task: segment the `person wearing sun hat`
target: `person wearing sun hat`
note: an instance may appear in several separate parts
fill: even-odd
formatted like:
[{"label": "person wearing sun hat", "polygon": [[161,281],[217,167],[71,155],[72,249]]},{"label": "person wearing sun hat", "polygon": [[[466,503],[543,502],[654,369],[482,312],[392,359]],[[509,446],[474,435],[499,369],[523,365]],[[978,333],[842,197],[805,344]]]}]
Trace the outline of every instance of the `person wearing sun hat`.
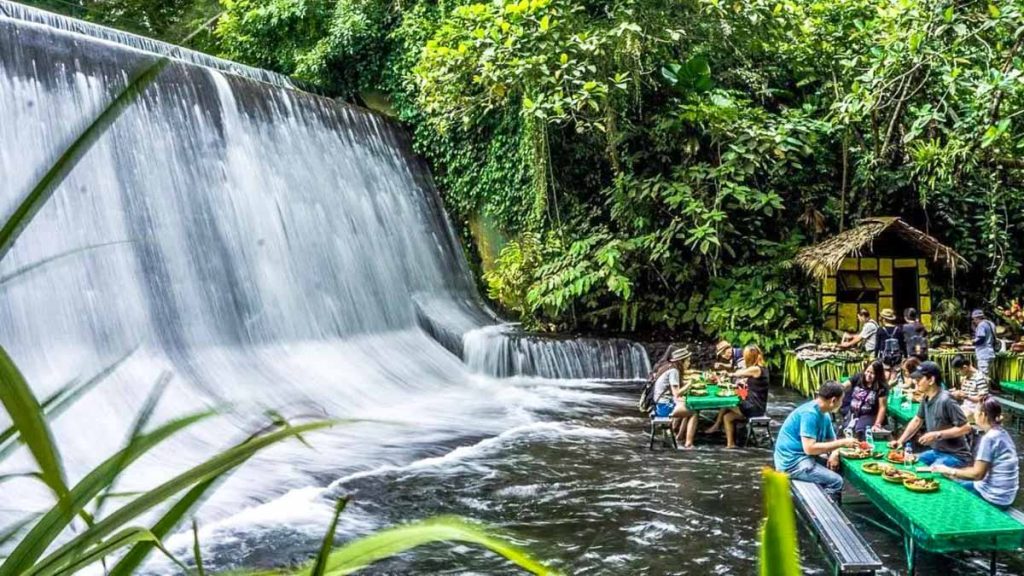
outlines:
[{"label": "person wearing sun hat", "polygon": [[987,319],[983,311],[979,309],[974,309],[970,315],[974,331],[973,342],[975,355],[978,369],[987,376],[991,377],[989,370],[990,364],[995,358],[995,351],[996,337],[994,324]]},{"label": "person wearing sun hat", "polygon": [[876,357],[881,360],[886,367],[890,369],[894,366],[898,366],[902,360],[905,345],[903,337],[903,331],[896,324],[896,316],[893,310],[889,308],[884,308],[879,315],[883,325],[876,331],[876,342],[875,347]]},{"label": "person wearing sun hat", "polygon": [[741,369],[745,367],[743,356],[743,348],[735,347],[727,340],[721,340],[716,344],[715,351],[715,357],[714,368],[717,370],[724,370],[733,371]]},{"label": "person wearing sun hat", "polygon": [[666,351],[666,355],[655,368],[655,381],[653,389],[653,396],[655,404],[655,413],[660,416],[670,416],[672,420],[672,428],[677,434],[677,440],[682,440],[685,433],[685,448],[692,448],[696,430],[697,421],[696,414],[687,410],[685,404],[685,394],[689,387],[683,377],[692,355],[690,351],[683,347],[673,347]]}]

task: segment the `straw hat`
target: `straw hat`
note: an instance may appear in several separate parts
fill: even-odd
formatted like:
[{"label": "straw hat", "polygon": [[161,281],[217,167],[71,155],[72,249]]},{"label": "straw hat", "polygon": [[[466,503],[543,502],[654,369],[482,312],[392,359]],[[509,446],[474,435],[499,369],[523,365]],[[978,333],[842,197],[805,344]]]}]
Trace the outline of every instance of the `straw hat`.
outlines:
[{"label": "straw hat", "polygon": [[728,341],[722,340],[716,344],[715,352],[716,356],[720,356],[726,351],[732,348],[731,344]]},{"label": "straw hat", "polygon": [[893,310],[889,308],[884,308],[880,314],[880,318],[884,320],[895,322],[896,320],[896,316]]},{"label": "straw hat", "polygon": [[672,362],[679,362],[687,359],[691,357],[691,352],[684,348],[679,348],[673,351],[669,359]]}]

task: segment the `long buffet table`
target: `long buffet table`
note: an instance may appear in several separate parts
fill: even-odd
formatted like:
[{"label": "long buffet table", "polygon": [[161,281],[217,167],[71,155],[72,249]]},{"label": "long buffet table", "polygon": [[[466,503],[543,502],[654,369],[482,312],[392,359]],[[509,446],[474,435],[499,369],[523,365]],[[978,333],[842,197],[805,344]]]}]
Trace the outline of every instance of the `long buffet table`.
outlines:
[{"label": "long buffet table", "polygon": [[[800,360],[795,351],[787,351],[785,355],[783,375],[783,385],[795,389],[808,396],[813,395],[824,381],[831,380],[839,381],[861,371],[864,361],[859,359],[839,358],[827,358],[812,360]],[[1024,380],[1024,354],[1002,352],[997,354],[993,367],[993,382]],[[953,348],[933,348],[929,353],[929,359],[938,363],[943,373],[945,383],[950,387],[959,387],[959,373],[952,368],[952,360],[958,354],[962,354],[973,363],[975,359],[974,353]]]}]

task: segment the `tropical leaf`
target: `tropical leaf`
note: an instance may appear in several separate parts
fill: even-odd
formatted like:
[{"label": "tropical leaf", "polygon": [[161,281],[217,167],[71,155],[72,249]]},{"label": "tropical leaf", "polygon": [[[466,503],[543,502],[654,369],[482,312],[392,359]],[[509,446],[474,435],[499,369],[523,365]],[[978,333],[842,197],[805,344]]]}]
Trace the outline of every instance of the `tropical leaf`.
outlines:
[{"label": "tropical leaf", "polygon": [[763,471],[764,485],[764,504],[766,518],[761,530],[760,563],[760,576],[801,576],[795,514],[787,475],[764,467]]},{"label": "tropical leaf", "polygon": [[205,572],[201,549],[198,532],[198,526],[194,518],[192,521],[193,547],[193,558],[196,566],[197,576],[205,576]]},{"label": "tropical leaf", "polygon": [[322,542],[319,552],[311,573],[312,576],[324,576],[327,565],[332,548],[338,522],[341,514],[347,505],[348,497],[342,497],[337,500],[333,517]]},{"label": "tropical leaf", "polygon": [[[157,538],[149,530],[139,527],[129,527],[117,533],[109,539],[101,542],[96,546],[59,569],[61,574],[72,574],[116,552],[122,548],[141,542],[156,542]],[[52,576],[58,573],[56,568],[42,570],[28,570],[24,576]]]},{"label": "tropical leaf", "polygon": [[[139,438],[136,442],[113,455],[90,472],[63,498],[39,520],[0,566],[0,576],[20,575],[32,569],[36,561],[79,512],[123,471],[130,464],[160,442],[181,430],[212,415],[209,411],[176,419]],[[64,559],[70,560],[74,554],[101,540],[123,524],[122,522],[96,539],[83,543],[73,540],[74,546],[66,546]],[[87,534],[95,529],[95,525],[85,530]],[[37,566],[42,570],[48,566]]]},{"label": "tropical leaf", "polygon": [[31,515],[4,528],[0,529],[0,548],[1,548],[14,538],[19,533],[38,518],[38,515]]},{"label": "tropical leaf", "polygon": [[[415,547],[434,542],[465,542],[480,545],[502,556],[521,568],[535,574],[547,575],[560,573],[537,561],[509,542],[476,524],[456,516],[442,516],[380,531],[349,543],[331,553],[328,559],[325,573],[332,576],[352,573],[382,559],[390,557]],[[301,571],[303,575],[312,575],[311,571]]]},{"label": "tropical leaf", "polygon": [[30,451],[38,466],[43,480],[59,498],[63,498],[68,492],[62,461],[42,409],[23,376],[4,348],[0,346],[0,399],[18,432]]},{"label": "tropical leaf", "polygon": [[69,145],[33,187],[0,229],[0,261],[4,258],[13,246],[19,236],[65,178],[98,139],[128,107],[132,103],[138,98],[169,62],[167,58],[160,57],[134,75],[125,88]]},{"label": "tropical leaf", "polygon": [[[242,464],[260,450],[293,436],[334,425],[336,421],[317,421],[296,426],[270,433],[229,449],[211,458],[205,462],[165,482],[114,511],[108,516],[85,530],[40,561],[34,569],[41,570],[61,566],[72,560],[78,552],[100,541],[136,517],[163,503],[180,491],[213,478]],[[0,569],[0,576],[21,572],[5,572],[6,562]]]},{"label": "tropical leaf", "polygon": [[[134,348],[118,359],[84,382],[78,384],[78,379],[74,379],[46,399],[41,406],[45,415],[50,419],[56,418],[80,398],[117,369],[123,362],[135,352],[136,348]],[[13,425],[0,433],[0,462],[8,457],[17,446],[20,436],[17,427]]]}]

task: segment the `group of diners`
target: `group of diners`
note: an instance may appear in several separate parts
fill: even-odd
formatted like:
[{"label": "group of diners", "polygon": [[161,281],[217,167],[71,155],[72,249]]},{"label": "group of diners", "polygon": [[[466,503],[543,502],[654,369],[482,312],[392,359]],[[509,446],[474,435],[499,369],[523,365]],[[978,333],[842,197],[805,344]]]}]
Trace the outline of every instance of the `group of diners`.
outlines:
[{"label": "group of diners", "polygon": [[[724,429],[726,439],[726,448],[736,448],[736,424],[751,418],[764,415],[767,408],[769,380],[769,370],[759,347],[752,344],[738,350],[726,341],[716,344],[714,368],[728,370],[727,377],[735,384],[737,394],[741,399],[738,406],[719,410],[712,425],[703,432],[709,435]],[[692,353],[686,348],[672,345],[655,365],[652,373],[654,410],[656,414],[670,417],[672,431],[684,449],[693,449],[697,434],[699,411],[688,408],[686,399],[694,380],[685,377],[690,367]]]},{"label": "group of diners", "polygon": [[[941,369],[936,363],[910,358],[903,364],[903,372],[912,389],[904,390],[905,395],[915,394],[920,400],[918,411],[898,436],[888,443],[891,449],[897,449],[914,440],[926,449],[917,459],[918,464],[956,481],[996,507],[1007,508],[1014,502],[1019,486],[1019,464],[1014,442],[1002,425],[1002,406],[997,398],[987,393],[987,377],[962,357],[954,358],[954,366],[961,371],[962,387],[958,390],[947,390],[943,384]],[[858,446],[867,428],[883,430],[888,389],[884,368],[879,361],[874,361],[846,385],[831,380],[820,387],[815,398],[791,412],[779,431],[774,454],[775,468],[789,474],[791,478],[820,484],[830,495],[838,496],[843,487],[843,478],[837,471],[840,465],[839,448]],[[837,435],[833,416],[836,412],[841,415],[840,429],[857,431],[842,438]],[[967,437],[978,434],[973,453]]]},{"label": "group of diners", "polygon": [[[920,320],[916,309],[908,308],[904,310],[902,323],[898,323],[895,312],[889,308],[881,309],[878,322],[873,318],[867,309],[860,309],[857,316],[860,327],[858,333],[845,333],[839,345],[840,349],[853,349],[860,348],[867,356],[880,360],[887,369],[893,369],[906,359],[916,358],[921,361],[928,360],[927,329]],[[975,309],[970,313],[973,335],[971,342],[973,346],[978,370],[987,376],[991,376],[990,367],[996,355],[996,351],[1001,345],[997,337],[995,324],[987,318],[983,310]]]}]

